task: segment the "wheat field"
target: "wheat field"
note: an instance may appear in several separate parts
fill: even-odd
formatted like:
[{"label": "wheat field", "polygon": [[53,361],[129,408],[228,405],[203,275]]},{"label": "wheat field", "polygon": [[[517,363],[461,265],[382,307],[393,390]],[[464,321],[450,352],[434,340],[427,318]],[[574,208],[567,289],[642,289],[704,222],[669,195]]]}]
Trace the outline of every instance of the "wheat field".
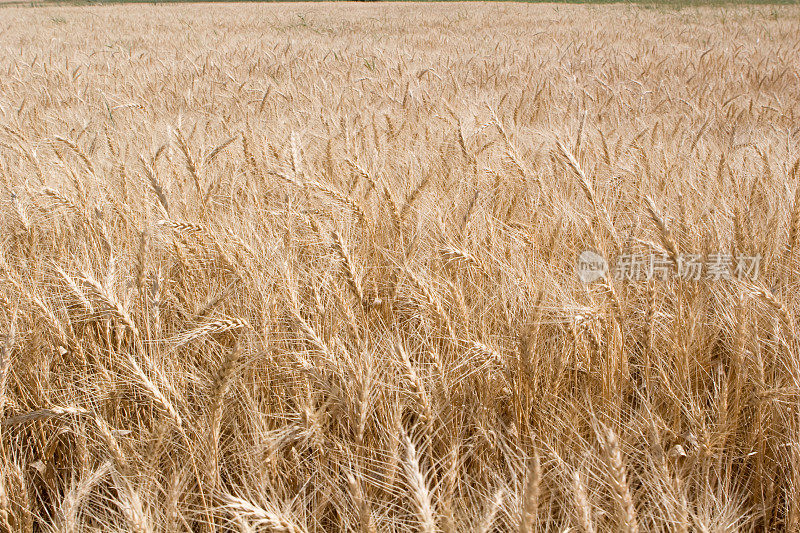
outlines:
[{"label": "wheat field", "polygon": [[[0,532],[407,532],[799,531],[800,522],[800,343],[796,335],[800,257],[800,7],[661,8],[505,3],[313,4],[134,5],[0,9],[0,500]],[[575,268],[584,249],[610,259],[628,254],[657,254],[676,275],[685,254],[761,258],[757,276],[605,278],[584,284]]]}]

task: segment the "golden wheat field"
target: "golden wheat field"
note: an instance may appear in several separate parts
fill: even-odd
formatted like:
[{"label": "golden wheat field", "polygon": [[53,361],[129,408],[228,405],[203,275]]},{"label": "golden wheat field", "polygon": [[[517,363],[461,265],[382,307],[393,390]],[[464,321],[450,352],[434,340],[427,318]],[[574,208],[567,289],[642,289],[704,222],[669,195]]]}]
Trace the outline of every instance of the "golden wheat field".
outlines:
[{"label": "golden wheat field", "polygon": [[[660,8],[506,3],[313,4],[131,5],[0,9],[0,531],[9,532],[602,532],[800,531],[800,341],[797,330],[800,228],[800,7]],[[585,249],[606,259],[607,275],[585,284],[579,262]],[[741,258],[758,258],[757,269],[741,277]],[[661,270],[640,269],[646,256]]]}]

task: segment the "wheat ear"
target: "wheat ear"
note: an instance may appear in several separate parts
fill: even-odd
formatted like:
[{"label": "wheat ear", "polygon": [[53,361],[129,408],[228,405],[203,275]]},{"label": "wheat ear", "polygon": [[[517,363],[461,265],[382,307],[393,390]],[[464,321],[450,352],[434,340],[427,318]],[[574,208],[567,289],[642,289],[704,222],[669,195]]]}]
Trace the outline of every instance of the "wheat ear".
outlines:
[{"label": "wheat ear", "polygon": [[615,433],[609,429],[606,434],[604,445],[604,458],[606,463],[609,483],[612,489],[612,493],[619,509],[618,527],[620,531],[627,533],[637,533],[639,529],[634,503],[627,479],[627,470],[623,461],[621,447]]},{"label": "wheat ear", "polygon": [[234,516],[239,516],[256,525],[265,527],[276,533],[305,533],[305,529],[291,520],[286,514],[273,509],[269,509],[256,505],[249,501],[229,494],[225,494],[220,497],[222,501],[222,507]]},{"label": "wheat ear", "polygon": [[238,341],[233,350],[229,351],[222,364],[214,377],[212,384],[211,399],[211,438],[212,460],[208,466],[213,478],[219,467],[219,452],[218,447],[223,410],[224,396],[230,386],[234,370],[242,354],[242,346]]},{"label": "wheat ear", "polygon": [[647,209],[650,217],[658,229],[660,239],[663,246],[667,252],[672,262],[678,266],[679,256],[678,247],[667,225],[655,205],[653,200],[650,196],[646,196],[645,199]]},{"label": "wheat ear", "polygon": [[489,533],[494,530],[494,525],[497,515],[503,504],[504,498],[504,491],[501,489],[497,490],[489,504],[488,508],[475,531],[478,533]]},{"label": "wheat ear", "polygon": [[576,469],[573,473],[573,480],[572,493],[577,515],[577,519],[580,530],[584,533],[595,533],[594,524],[592,518],[592,512],[585,486],[582,479],[581,473]]},{"label": "wheat ear", "polygon": [[416,449],[413,443],[407,434],[403,430],[402,438],[405,449],[404,461],[403,462],[408,484],[420,524],[420,530],[424,533],[435,533],[437,528],[434,513],[434,509],[430,492],[420,467],[419,461]]},{"label": "wheat ear", "polygon": [[539,503],[540,486],[542,477],[541,470],[541,463],[538,453],[535,453],[527,470],[526,480],[524,490],[522,496],[522,515],[519,528],[519,533],[532,533],[535,520],[536,520]]},{"label": "wheat ear", "polygon": [[331,233],[333,244],[333,248],[341,259],[346,281],[349,288],[359,303],[364,307],[365,303],[364,293],[361,282],[356,272],[354,263],[351,255],[341,235],[338,231],[334,230]]}]

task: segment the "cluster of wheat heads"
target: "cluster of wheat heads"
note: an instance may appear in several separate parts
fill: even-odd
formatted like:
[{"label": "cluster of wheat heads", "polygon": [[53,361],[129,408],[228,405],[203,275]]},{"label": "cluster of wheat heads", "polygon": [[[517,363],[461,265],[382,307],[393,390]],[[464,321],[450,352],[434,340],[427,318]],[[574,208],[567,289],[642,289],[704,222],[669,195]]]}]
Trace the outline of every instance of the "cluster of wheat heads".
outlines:
[{"label": "cluster of wheat heads", "polygon": [[[800,477],[800,347],[797,337],[799,208],[800,22],[798,8],[696,9],[668,12],[621,7],[522,5],[247,5],[127,6],[0,11],[0,221],[0,530],[180,532],[467,531],[731,531],[798,530]],[[756,281],[578,281],[574,261],[588,247],[612,257],[628,250],[706,254],[719,251],[764,256]]]}]

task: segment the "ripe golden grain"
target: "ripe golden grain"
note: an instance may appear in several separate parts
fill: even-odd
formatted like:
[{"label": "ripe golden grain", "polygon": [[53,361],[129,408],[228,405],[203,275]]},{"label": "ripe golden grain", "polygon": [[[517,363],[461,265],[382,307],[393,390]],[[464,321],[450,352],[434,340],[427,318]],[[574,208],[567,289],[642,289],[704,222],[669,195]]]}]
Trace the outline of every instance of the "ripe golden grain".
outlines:
[{"label": "ripe golden grain", "polygon": [[[285,3],[281,4],[0,8],[0,167],[0,218],[8,229],[0,240],[0,530],[133,531],[560,531],[570,526],[582,531],[784,531],[798,528],[800,338],[796,336],[800,263],[800,82],[797,67],[798,6],[641,8],[630,5]],[[578,281],[574,259],[589,247],[613,262],[619,254],[663,249],[675,265],[683,254],[761,255],[759,278]]]}]

